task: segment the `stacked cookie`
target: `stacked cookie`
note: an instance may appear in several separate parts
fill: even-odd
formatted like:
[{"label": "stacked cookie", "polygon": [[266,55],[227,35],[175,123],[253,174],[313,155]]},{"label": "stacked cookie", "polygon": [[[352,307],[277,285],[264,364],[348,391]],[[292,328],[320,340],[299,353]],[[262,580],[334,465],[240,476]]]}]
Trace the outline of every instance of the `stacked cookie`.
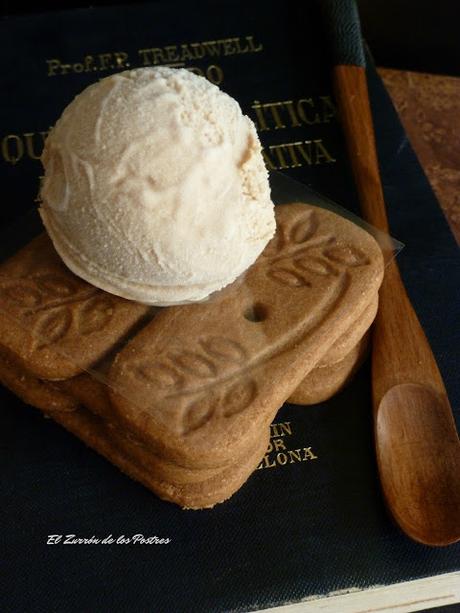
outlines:
[{"label": "stacked cookie", "polygon": [[234,494],[260,462],[268,445],[269,425],[285,399],[304,404],[321,400],[339,389],[362,360],[366,343],[365,334],[376,312],[378,291],[383,275],[383,257],[375,240],[363,229],[329,211],[300,203],[277,207],[277,233],[255,264],[237,281],[204,303],[154,309],[110,295],[79,280],[63,266],[45,235],[39,237],[0,267],[0,380],[30,404],[38,407],[122,469],[164,498],[188,508],[210,507]]},{"label": "stacked cookie", "polygon": [[325,401],[343,388],[353,376],[366,356],[370,342],[370,327],[378,310],[378,293],[376,292],[370,302],[359,315],[354,323],[334,344],[318,364],[303,380],[290,396],[288,401],[295,404],[309,405]]}]

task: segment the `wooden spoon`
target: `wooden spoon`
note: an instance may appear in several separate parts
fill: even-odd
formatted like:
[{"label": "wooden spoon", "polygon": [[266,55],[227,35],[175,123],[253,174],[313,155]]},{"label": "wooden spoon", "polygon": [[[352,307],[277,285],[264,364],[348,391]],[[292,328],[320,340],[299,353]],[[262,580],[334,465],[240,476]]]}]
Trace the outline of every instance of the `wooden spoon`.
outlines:
[{"label": "wooden spoon", "polygon": [[[406,293],[395,260],[387,266],[380,294],[380,305],[374,327],[372,358],[372,375],[375,445],[382,488],[388,507],[402,530],[414,540],[429,545],[447,545],[460,540],[460,443],[446,391],[429,344]],[[388,233],[389,229],[379,171],[364,63],[355,66],[353,61],[343,61],[333,68],[334,86],[348,151],[364,217],[373,225]],[[328,17],[336,21],[342,19],[344,3],[351,10],[344,21],[354,20],[353,28],[340,26],[341,50],[347,31],[352,33],[350,44],[362,43],[356,9],[353,2],[340,2]],[[364,58],[362,47],[356,58]],[[334,8],[335,2],[328,2],[329,8]],[[349,46],[345,45],[349,57]]]}]

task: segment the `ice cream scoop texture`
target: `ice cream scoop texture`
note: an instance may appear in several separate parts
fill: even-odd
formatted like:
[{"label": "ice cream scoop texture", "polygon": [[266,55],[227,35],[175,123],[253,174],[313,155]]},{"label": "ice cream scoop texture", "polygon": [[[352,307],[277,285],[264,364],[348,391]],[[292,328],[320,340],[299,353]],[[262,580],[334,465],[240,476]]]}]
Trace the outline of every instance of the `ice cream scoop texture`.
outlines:
[{"label": "ice cream scoop texture", "polygon": [[92,284],[117,295],[152,304],[165,305],[200,300],[232,282],[254,262],[274,233],[275,223],[267,172],[263,161],[259,139],[252,121],[243,114],[237,102],[205,79],[186,70],[161,67],[131,70],[108,77],[88,87],[69,104],[47,138],[42,158],[45,169],[40,214],[57,251],[72,271]]}]

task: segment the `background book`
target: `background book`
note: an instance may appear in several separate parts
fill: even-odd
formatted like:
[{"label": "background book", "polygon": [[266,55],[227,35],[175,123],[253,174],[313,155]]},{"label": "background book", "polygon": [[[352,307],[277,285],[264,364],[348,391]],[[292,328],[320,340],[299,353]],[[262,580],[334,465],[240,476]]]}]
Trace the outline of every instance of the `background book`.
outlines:
[{"label": "background book", "polygon": [[[210,511],[189,513],[163,502],[119,472],[78,441],[1,389],[2,421],[1,453],[5,485],[2,493],[4,570],[2,574],[4,610],[241,610],[262,608],[343,591],[358,591],[436,576],[440,578],[459,570],[459,545],[438,551],[411,542],[389,521],[380,494],[373,452],[369,373],[364,367],[351,386],[326,404],[306,408],[284,405],[271,432],[279,451],[271,453],[245,487],[228,502]],[[0,218],[3,225],[20,218],[33,203],[38,190],[39,157],[45,133],[74,95],[93,81],[123,68],[164,63],[194,67],[238,99],[244,111],[256,122],[264,147],[267,164],[317,189],[349,209],[358,209],[331,96],[326,47],[313,3],[258,1],[250,3],[232,1],[185,4],[161,3],[45,14],[5,20],[0,24],[2,108],[0,176],[4,197]],[[369,78],[383,178],[393,234],[408,245],[399,258],[404,280],[436,354],[458,420],[459,383],[455,372],[459,361],[458,298],[460,275],[456,245],[372,65]],[[138,534],[172,538],[168,546],[46,546],[48,534],[75,534],[81,537]],[[415,604],[419,608],[440,603],[439,596],[456,597],[453,589],[437,588],[430,578],[433,594]],[[283,453],[300,449],[301,461],[285,462]]]}]

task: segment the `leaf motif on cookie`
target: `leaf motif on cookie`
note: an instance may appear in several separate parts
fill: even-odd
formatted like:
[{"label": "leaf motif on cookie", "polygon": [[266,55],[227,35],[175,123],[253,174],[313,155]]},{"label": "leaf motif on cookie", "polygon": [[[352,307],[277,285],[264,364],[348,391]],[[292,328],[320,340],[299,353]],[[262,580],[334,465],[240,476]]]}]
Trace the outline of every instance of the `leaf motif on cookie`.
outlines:
[{"label": "leaf motif on cookie", "polygon": [[132,370],[133,377],[152,383],[165,394],[166,398],[195,395],[212,386],[219,380],[219,375],[225,376],[226,368],[234,371],[234,367],[242,364],[247,356],[245,349],[239,343],[224,337],[213,336],[200,340],[196,351],[176,351],[167,354],[154,363],[148,362],[140,362]]},{"label": "leaf motif on cookie", "polygon": [[239,413],[245,410],[247,406],[249,406],[257,394],[257,386],[255,380],[244,380],[232,386],[225,396],[223,404],[224,408],[223,413],[225,417],[229,417]]},{"label": "leaf motif on cookie", "polygon": [[298,268],[314,274],[325,276],[332,275],[336,276],[340,272],[328,262],[325,258],[315,257],[302,257],[294,260],[294,265]]},{"label": "leaf motif on cookie", "polygon": [[313,211],[309,211],[299,219],[289,230],[289,242],[293,244],[299,244],[308,241],[316,233],[318,226],[318,222],[317,217]]},{"label": "leaf motif on cookie", "polygon": [[311,283],[302,273],[292,269],[284,268],[275,268],[267,271],[267,276],[274,281],[280,284],[289,286],[294,288],[299,287],[310,287]]},{"label": "leaf motif on cookie", "polygon": [[336,245],[323,250],[323,255],[328,258],[328,259],[348,267],[355,267],[369,264],[369,260],[365,254],[360,250],[352,245]]},{"label": "leaf motif on cookie", "polygon": [[35,349],[41,349],[57,342],[63,338],[67,334],[72,322],[72,315],[70,310],[65,307],[45,311],[37,320],[33,332],[33,336],[35,340]]},{"label": "leaf motif on cookie", "polygon": [[111,297],[104,295],[100,295],[89,299],[80,307],[78,314],[78,330],[83,335],[88,335],[103,330],[108,324],[112,318],[114,313],[114,307]]},{"label": "leaf motif on cookie", "polygon": [[63,275],[51,274],[46,274],[39,277],[35,277],[35,280],[38,286],[44,293],[46,297],[55,298],[65,298],[70,296],[75,293],[75,287],[73,283]]},{"label": "leaf motif on cookie", "polygon": [[246,357],[246,350],[237,342],[227,338],[214,336],[201,341],[200,344],[207,354],[213,357],[226,362],[241,363]]},{"label": "leaf motif on cookie", "polygon": [[34,283],[21,279],[15,282],[10,282],[2,283],[0,287],[0,297],[8,303],[11,303],[22,308],[30,309],[39,306],[42,301],[41,293],[36,287]]},{"label": "leaf motif on cookie", "polygon": [[194,400],[186,406],[183,414],[182,429],[182,434],[186,435],[203,427],[206,423],[210,421],[213,416],[215,410],[219,403],[219,400],[216,396],[212,395],[204,396]]},{"label": "leaf motif on cookie", "polygon": [[320,258],[310,255],[313,250],[330,244],[335,240],[333,236],[327,235],[316,236],[319,226],[318,217],[314,211],[306,210],[304,214],[296,217],[293,222],[285,223],[279,223],[275,238],[271,241],[276,246],[266,254],[271,258],[273,267],[266,273],[268,277],[277,282],[292,287],[311,287],[311,282],[308,275],[304,272],[322,275],[338,274],[334,267],[324,258]]},{"label": "leaf motif on cookie", "polygon": [[183,383],[183,377],[177,373],[177,371],[173,368],[163,364],[141,364],[136,369],[137,376],[143,380],[154,385],[159,388],[165,390],[172,388],[180,388]]},{"label": "leaf motif on cookie", "polygon": [[272,257],[276,255],[281,252],[284,246],[285,242],[284,237],[283,239],[283,234],[278,227],[278,230],[273,238],[269,242],[265,248],[261,255],[267,257]]},{"label": "leaf motif on cookie", "polygon": [[171,362],[181,371],[185,374],[191,375],[198,378],[208,378],[213,377],[217,374],[217,369],[211,360],[197,353],[190,351],[186,351],[176,354],[171,354],[168,356]]}]

